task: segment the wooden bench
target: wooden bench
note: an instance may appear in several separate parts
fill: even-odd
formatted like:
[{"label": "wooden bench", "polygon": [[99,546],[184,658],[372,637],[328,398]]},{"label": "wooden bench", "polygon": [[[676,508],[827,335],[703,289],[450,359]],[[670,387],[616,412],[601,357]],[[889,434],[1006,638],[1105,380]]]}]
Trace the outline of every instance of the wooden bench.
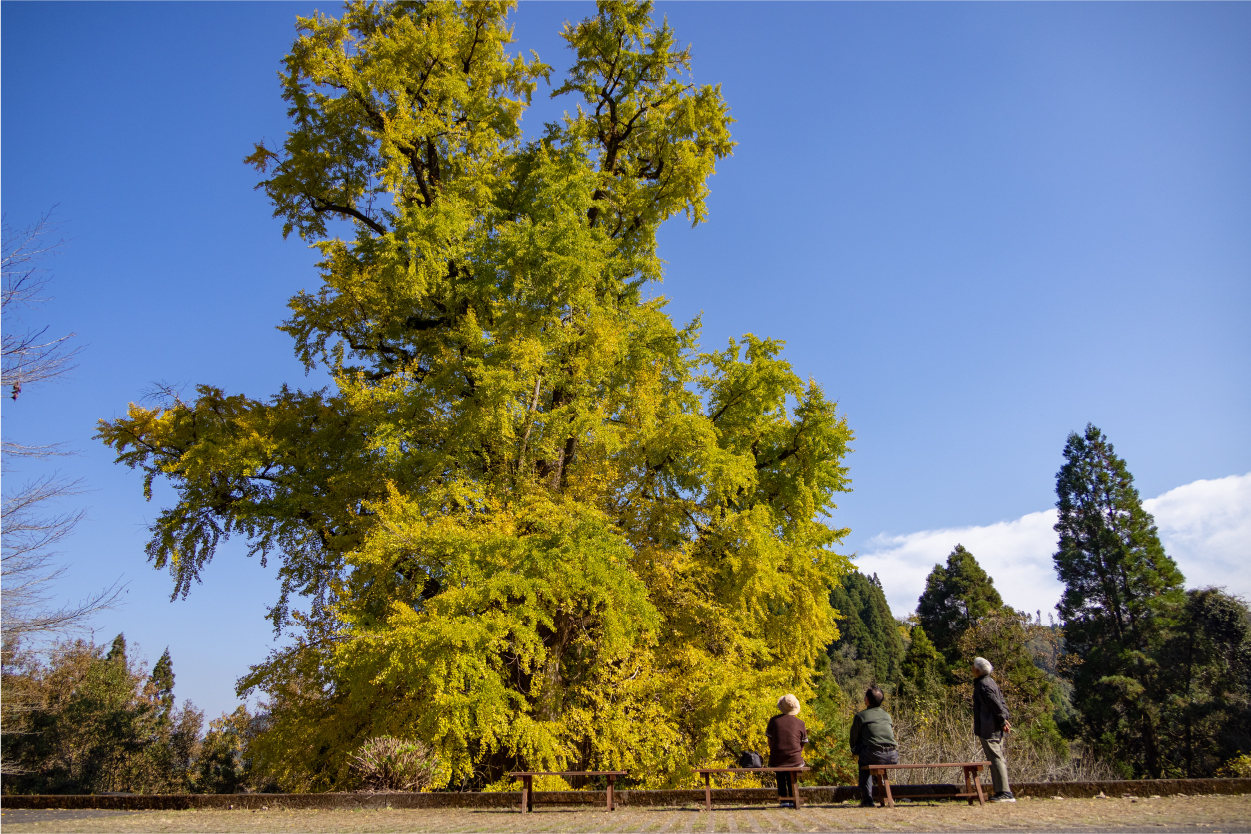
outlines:
[{"label": "wooden bench", "polygon": [[977,774],[982,767],[989,768],[990,761],[977,762],[922,764],[897,764],[891,765],[869,764],[864,766],[876,780],[880,780],[883,790],[881,801],[881,807],[895,807],[888,774],[890,770],[961,767],[964,773],[965,793],[933,794],[933,796],[966,798],[971,806],[975,798],[981,806],[985,804],[985,797]]},{"label": "wooden bench", "polygon": [[795,804],[796,810],[801,807],[800,795],[798,789],[799,774],[810,770],[810,767],[777,767],[747,768],[712,768],[700,769],[696,771],[704,776],[705,786],[706,809],[712,811],[712,796],[710,784],[710,776],[715,773],[735,773],[786,772],[792,774],[791,784],[792,788],[792,794],[790,798]]},{"label": "wooden bench", "polygon": [[532,780],[534,776],[545,775],[555,775],[563,777],[572,776],[607,776],[607,810],[611,811],[615,809],[615,803],[614,790],[616,777],[628,775],[626,771],[548,771],[546,772],[510,772],[509,776],[514,779],[520,778],[522,782],[521,801],[521,813],[526,813],[534,810]]}]

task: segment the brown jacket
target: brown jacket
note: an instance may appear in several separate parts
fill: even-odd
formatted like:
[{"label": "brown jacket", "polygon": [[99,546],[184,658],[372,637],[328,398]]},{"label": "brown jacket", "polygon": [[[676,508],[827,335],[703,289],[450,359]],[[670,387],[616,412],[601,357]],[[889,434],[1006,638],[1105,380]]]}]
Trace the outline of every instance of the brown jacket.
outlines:
[{"label": "brown jacket", "polygon": [[801,767],[805,764],[802,753],[803,747],[808,741],[805,723],[796,716],[781,714],[770,719],[766,730],[770,751],[768,762],[768,767]]}]

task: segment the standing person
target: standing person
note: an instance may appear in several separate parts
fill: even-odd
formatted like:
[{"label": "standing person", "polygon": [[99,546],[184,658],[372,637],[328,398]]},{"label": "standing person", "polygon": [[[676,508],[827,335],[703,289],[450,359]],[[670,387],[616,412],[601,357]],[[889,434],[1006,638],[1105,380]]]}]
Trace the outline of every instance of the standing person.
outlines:
[{"label": "standing person", "polygon": [[[800,710],[799,700],[792,694],[786,694],[776,704],[780,714],[770,719],[766,731],[770,749],[768,767],[804,767],[803,746],[809,742],[805,723],[797,717]],[[791,784],[798,786],[797,780],[793,779],[796,774],[781,772],[776,774],[780,808],[795,808]]]},{"label": "standing person", "polygon": [[993,677],[993,665],[983,657],[976,657],[972,662],[974,672],[973,695],[974,732],[980,741],[985,755],[989,762],[995,794],[989,800],[995,802],[1016,802],[1009,785],[1004,747],[1006,736],[1011,730],[1010,715],[1004,699]]},{"label": "standing person", "polygon": [[881,706],[885,696],[881,689],[875,684],[866,689],[864,702],[866,708],[854,716],[850,732],[850,748],[859,760],[859,785],[861,792],[861,807],[874,808],[873,794],[874,780],[866,766],[873,764],[897,764],[899,760],[896,741],[893,734],[893,719]]}]

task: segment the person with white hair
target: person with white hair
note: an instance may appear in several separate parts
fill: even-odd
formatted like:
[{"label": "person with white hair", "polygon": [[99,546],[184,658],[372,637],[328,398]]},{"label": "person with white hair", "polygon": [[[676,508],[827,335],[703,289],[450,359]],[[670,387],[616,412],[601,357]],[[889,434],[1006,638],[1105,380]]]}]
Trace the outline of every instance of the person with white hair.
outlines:
[{"label": "person with white hair", "polygon": [[[777,706],[780,713],[769,720],[766,731],[770,749],[768,767],[804,767],[803,746],[809,742],[805,723],[797,717],[800,711],[800,703],[794,694],[786,694],[779,699]],[[793,800],[788,799],[793,795],[791,788],[793,777],[791,773],[780,772],[776,774],[780,808],[796,808]]]},{"label": "person with white hair", "polygon": [[976,657],[972,663],[975,679],[973,685],[973,701],[974,731],[981,743],[985,756],[989,760],[994,792],[990,802],[1016,802],[1009,785],[1004,746],[1007,734],[1011,732],[1010,714],[1003,696],[992,675],[994,666],[984,657]]}]

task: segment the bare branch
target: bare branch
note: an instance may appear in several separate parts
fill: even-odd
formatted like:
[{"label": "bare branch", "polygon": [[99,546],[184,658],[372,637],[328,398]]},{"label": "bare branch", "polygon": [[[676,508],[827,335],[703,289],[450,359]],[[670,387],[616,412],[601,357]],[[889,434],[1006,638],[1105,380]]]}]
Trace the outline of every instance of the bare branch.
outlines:
[{"label": "bare branch", "polygon": [[50,444],[37,446],[32,446],[5,440],[2,444],[3,463],[4,471],[8,471],[10,457],[27,458],[39,458],[68,456],[74,453],[65,450],[63,443]]},{"label": "bare branch", "polygon": [[[48,505],[83,492],[79,482],[64,480],[54,473],[25,484],[18,492],[4,496],[0,517],[0,647],[7,658],[25,638],[55,637],[83,627],[92,615],[115,604],[123,590],[117,583],[80,602],[57,607],[53,602],[52,585],[67,569],[56,565],[55,547],[69,535],[85,514],[80,510],[48,511]],[[63,241],[45,242],[57,231],[49,211],[28,227],[15,230],[3,224],[3,364],[1,384],[17,399],[24,386],[60,378],[73,369],[72,360],[80,350],[67,345],[72,335],[45,339],[46,328],[24,330],[15,325],[19,313],[47,300],[43,295],[50,278],[39,263],[62,245]],[[43,458],[68,454],[61,444],[32,446],[5,440],[2,449],[4,471],[8,471],[11,458]]]},{"label": "bare branch", "polygon": [[23,388],[34,383],[53,380],[71,371],[79,348],[71,348],[67,343],[75,334],[45,340],[47,328],[25,329],[16,326],[20,309],[29,309],[46,300],[42,295],[49,280],[46,270],[40,266],[41,259],[55,252],[62,244],[61,239],[47,245],[43,240],[55,232],[50,211],[29,227],[15,230],[5,224],[3,228],[2,307],[4,334],[2,340],[3,363],[0,384],[11,389],[11,397],[16,400]]},{"label": "bare branch", "polygon": [[57,608],[50,604],[52,585],[67,569],[55,566],[56,553],[52,548],[70,534],[85,513],[73,510],[48,514],[44,509],[48,503],[79,494],[83,491],[79,483],[50,475],[27,484],[14,495],[5,497],[0,515],[0,568],[3,574],[3,584],[0,588],[0,640],[6,650],[16,641],[39,635],[57,635],[82,627],[92,615],[115,604],[123,588],[116,583],[86,600]]}]

